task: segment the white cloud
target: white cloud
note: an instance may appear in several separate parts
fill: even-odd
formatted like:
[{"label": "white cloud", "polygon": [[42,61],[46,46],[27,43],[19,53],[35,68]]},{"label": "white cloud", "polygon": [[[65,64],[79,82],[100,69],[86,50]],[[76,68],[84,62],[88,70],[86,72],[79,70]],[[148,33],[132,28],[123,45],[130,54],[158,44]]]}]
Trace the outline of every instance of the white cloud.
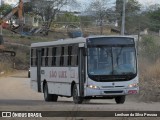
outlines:
[{"label": "white cloud", "polygon": [[146,5],[146,6],[156,4],[160,4],[160,0],[138,0],[141,4]]},{"label": "white cloud", "polygon": [[[160,0],[136,0],[138,1],[142,4],[150,5],[151,4],[156,4],[156,3],[160,4]],[[88,3],[89,3],[93,0],[77,0],[80,2],[85,4]],[[117,0],[113,0],[111,1],[115,1]]]}]

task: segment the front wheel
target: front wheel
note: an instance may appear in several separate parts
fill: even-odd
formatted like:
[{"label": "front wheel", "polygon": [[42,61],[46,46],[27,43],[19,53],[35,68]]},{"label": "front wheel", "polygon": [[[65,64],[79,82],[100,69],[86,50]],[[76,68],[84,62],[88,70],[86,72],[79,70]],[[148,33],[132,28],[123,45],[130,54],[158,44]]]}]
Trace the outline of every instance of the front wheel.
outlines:
[{"label": "front wheel", "polygon": [[44,97],[45,101],[49,102],[50,101],[56,102],[58,98],[58,96],[54,94],[49,94],[48,91],[48,86],[49,85],[45,84],[44,89]]},{"label": "front wheel", "polygon": [[125,101],[125,96],[117,96],[115,99],[116,103],[119,104],[123,104]]},{"label": "front wheel", "polygon": [[83,98],[79,97],[78,94],[78,90],[76,84],[74,84],[73,89],[73,100],[75,104],[81,104],[83,102]]},{"label": "front wheel", "polygon": [[85,99],[84,98],[83,103],[88,104],[90,101],[90,99]]}]

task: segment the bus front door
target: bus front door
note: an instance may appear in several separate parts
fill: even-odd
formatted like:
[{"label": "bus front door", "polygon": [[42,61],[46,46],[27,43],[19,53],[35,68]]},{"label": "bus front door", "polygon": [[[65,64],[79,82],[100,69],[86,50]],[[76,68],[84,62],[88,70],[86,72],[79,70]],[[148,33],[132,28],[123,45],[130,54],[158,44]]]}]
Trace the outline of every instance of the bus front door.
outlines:
[{"label": "bus front door", "polygon": [[38,49],[37,52],[37,84],[38,92],[41,92],[41,49]]},{"label": "bus front door", "polygon": [[79,59],[78,57],[79,61],[78,59],[79,63],[78,62],[79,65],[79,93],[80,97],[84,97],[84,89],[85,75],[85,62],[84,49],[85,48],[81,47],[79,49]]}]

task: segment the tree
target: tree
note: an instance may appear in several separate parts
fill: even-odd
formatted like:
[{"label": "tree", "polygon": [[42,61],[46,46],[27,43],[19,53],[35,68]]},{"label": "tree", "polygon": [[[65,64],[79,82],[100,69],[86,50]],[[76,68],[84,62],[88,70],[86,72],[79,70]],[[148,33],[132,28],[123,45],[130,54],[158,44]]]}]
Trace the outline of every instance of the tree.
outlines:
[{"label": "tree", "polygon": [[7,14],[12,10],[12,6],[7,4],[3,4],[0,8],[0,12],[3,13],[1,14],[5,16]]},{"label": "tree", "polygon": [[83,26],[87,27],[92,25],[92,21],[91,23],[92,19],[92,17],[90,16],[80,16],[80,20],[82,28],[83,28]]},{"label": "tree", "polygon": [[95,17],[99,24],[101,28],[100,30],[100,34],[103,34],[103,22],[107,16],[109,14],[107,14],[110,8],[109,5],[110,0],[95,0],[91,2],[90,6],[87,11],[91,12],[89,13],[91,14]]},{"label": "tree", "polygon": [[[137,23],[139,23],[134,21],[138,21],[139,17],[140,10],[141,6],[137,0],[128,0],[128,2],[126,2],[126,17],[125,19],[126,23],[125,21],[126,25],[126,30],[130,32],[130,31],[132,32],[137,29],[138,25]],[[123,0],[116,0],[116,7],[117,19],[120,26],[121,24],[122,15],[123,5]]]},{"label": "tree", "polygon": [[157,45],[157,41],[159,40],[156,40],[156,37],[150,36],[144,36],[143,38],[142,36],[142,41],[140,43],[141,51],[140,51],[142,56],[148,59],[148,60],[156,62],[159,58],[160,56],[160,52],[159,51],[160,47],[158,43]]},{"label": "tree", "polygon": [[[138,18],[139,19],[140,27],[140,28],[144,29],[145,28],[150,28],[148,29],[155,32],[159,32],[160,28],[160,5],[158,4],[153,4],[155,5],[151,5],[147,7],[146,7],[145,11],[144,11],[140,13]],[[136,21],[135,19],[137,19],[137,17],[134,19]],[[134,22],[136,23],[138,22]]]},{"label": "tree", "polygon": [[41,16],[43,21],[46,22],[46,25],[49,29],[50,27],[52,22],[55,18],[56,14],[60,11],[63,6],[68,5],[72,3],[75,3],[75,0],[32,0],[31,3],[32,5],[33,3],[33,11],[37,14]]},{"label": "tree", "polygon": [[159,9],[160,8],[160,4],[154,4],[149,6],[148,6],[146,11],[155,11]]},{"label": "tree", "polygon": [[67,11],[65,14],[58,16],[57,21],[58,23],[58,21],[61,22],[80,22],[80,21],[79,17],[73,14],[74,13],[69,13]]},{"label": "tree", "polygon": [[62,12],[62,14],[57,15],[55,23],[56,22],[61,24],[61,26],[65,26],[72,25],[79,26],[80,24],[80,20],[79,16],[74,15],[74,13],[70,12],[64,12],[66,11]]},{"label": "tree", "polygon": [[25,3],[24,4],[24,13],[28,13],[33,12],[33,4],[31,2],[27,2]]},{"label": "tree", "polygon": [[[140,8],[141,6],[137,0],[128,0],[126,3],[126,14],[135,14],[140,11]],[[117,13],[118,13],[122,14],[123,6],[123,0],[116,0],[116,9]]]},{"label": "tree", "polygon": [[150,11],[148,12],[148,16],[150,20],[149,22],[149,26],[150,30],[157,32],[159,32],[160,28],[160,8],[156,9],[154,11]]}]

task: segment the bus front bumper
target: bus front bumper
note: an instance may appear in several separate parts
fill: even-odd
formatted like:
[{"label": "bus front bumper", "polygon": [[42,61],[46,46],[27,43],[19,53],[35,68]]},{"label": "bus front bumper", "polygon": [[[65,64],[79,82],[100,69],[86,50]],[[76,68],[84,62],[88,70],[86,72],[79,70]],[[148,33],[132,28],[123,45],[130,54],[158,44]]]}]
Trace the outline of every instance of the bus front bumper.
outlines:
[{"label": "bus front bumper", "polygon": [[138,94],[139,92],[139,87],[134,87],[136,88],[132,88],[118,89],[96,89],[86,88],[85,92],[85,96],[112,96],[127,95]]}]

